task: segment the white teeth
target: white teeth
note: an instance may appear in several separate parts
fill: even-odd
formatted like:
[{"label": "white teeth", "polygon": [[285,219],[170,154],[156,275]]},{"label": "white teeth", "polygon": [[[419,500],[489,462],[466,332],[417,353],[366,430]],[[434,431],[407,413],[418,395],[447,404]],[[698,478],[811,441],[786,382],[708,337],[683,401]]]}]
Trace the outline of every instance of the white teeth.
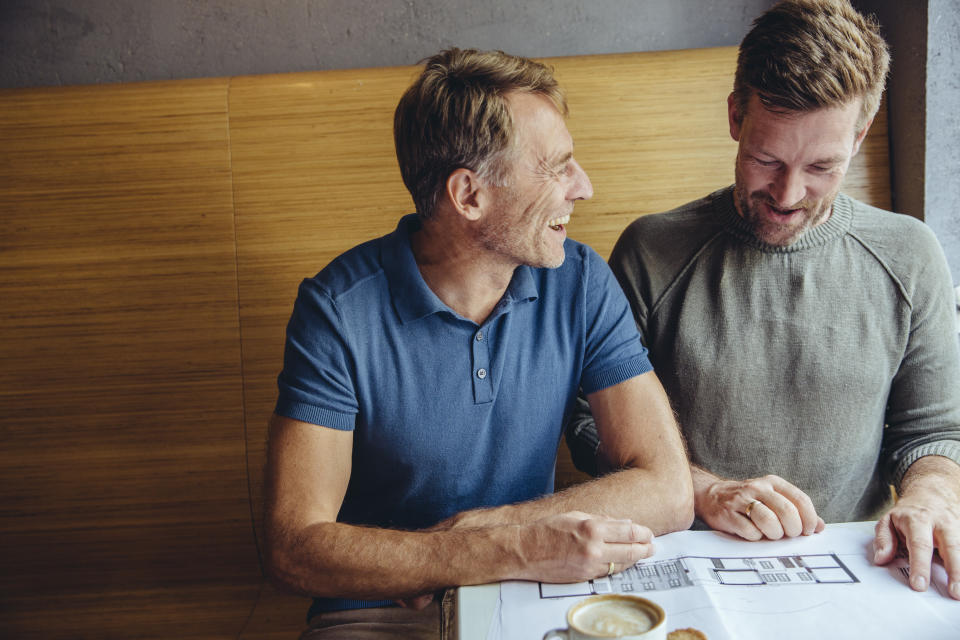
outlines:
[{"label": "white teeth", "polygon": [[570,215],[568,215],[550,220],[548,223],[548,226],[553,227],[559,227],[557,226],[568,224],[570,220]]}]

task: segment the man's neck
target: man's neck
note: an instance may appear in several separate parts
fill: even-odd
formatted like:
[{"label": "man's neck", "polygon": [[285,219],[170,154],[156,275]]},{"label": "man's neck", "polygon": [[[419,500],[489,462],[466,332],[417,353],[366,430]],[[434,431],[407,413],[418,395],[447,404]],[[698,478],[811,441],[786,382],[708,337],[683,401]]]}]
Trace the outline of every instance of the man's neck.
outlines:
[{"label": "man's neck", "polygon": [[411,249],[420,272],[429,288],[448,306],[458,314],[479,324],[484,322],[501,299],[511,280],[516,265],[497,263],[484,253],[465,235],[439,226],[431,221],[426,221],[420,230],[411,235]]}]

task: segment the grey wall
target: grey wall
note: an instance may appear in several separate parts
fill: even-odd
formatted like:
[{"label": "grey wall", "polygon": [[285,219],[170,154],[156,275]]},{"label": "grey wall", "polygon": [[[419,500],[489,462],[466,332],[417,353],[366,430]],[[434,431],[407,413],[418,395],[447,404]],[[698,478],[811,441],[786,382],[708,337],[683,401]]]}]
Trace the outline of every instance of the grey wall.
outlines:
[{"label": "grey wall", "polygon": [[556,0],[496,1],[457,0],[0,0],[0,88],[166,79],[409,64],[450,45],[503,49],[511,53],[536,57],[705,47],[738,44],[753,17],[772,5],[774,0]]},{"label": "grey wall", "polygon": [[945,250],[955,284],[960,283],[960,155],[960,118],[956,110],[960,100],[960,2],[950,0],[854,0],[855,5],[877,16],[882,25],[892,53],[891,75],[888,83],[893,199],[894,209],[921,218],[933,229]]},{"label": "grey wall", "polygon": [[960,106],[960,5],[956,0],[930,0],[927,13],[928,23],[926,91],[926,150],[924,204],[925,220],[937,235],[947,254],[955,284],[960,284],[960,115],[957,110]]}]

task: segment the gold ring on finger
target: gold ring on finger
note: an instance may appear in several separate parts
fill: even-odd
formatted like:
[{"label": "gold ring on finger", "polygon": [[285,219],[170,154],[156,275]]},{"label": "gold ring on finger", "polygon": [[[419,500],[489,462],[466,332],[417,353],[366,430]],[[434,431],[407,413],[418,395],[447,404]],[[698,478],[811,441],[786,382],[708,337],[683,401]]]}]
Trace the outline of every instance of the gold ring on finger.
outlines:
[{"label": "gold ring on finger", "polygon": [[615,563],[611,561],[608,565],[608,569],[607,576],[611,576],[614,572]]},{"label": "gold ring on finger", "polygon": [[759,500],[753,499],[747,506],[745,510],[745,514],[747,518],[751,518],[751,513],[755,505],[761,504]]}]

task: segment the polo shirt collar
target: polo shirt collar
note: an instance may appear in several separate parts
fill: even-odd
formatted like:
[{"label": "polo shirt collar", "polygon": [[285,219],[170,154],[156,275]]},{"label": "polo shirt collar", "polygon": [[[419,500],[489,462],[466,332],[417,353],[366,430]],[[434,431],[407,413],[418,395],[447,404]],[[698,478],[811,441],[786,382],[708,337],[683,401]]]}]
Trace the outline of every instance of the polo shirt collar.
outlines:
[{"label": "polo shirt collar", "polygon": [[[383,238],[381,258],[394,307],[403,323],[413,321],[438,312],[455,313],[436,296],[423,279],[415,260],[411,246],[411,235],[421,228],[421,222],[417,214],[408,214],[401,218],[395,231]],[[506,291],[490,317],[491,319],[507,311],[512,304],[537,300],[538,290],[530,267],[522,265],[516,268]]]}]

